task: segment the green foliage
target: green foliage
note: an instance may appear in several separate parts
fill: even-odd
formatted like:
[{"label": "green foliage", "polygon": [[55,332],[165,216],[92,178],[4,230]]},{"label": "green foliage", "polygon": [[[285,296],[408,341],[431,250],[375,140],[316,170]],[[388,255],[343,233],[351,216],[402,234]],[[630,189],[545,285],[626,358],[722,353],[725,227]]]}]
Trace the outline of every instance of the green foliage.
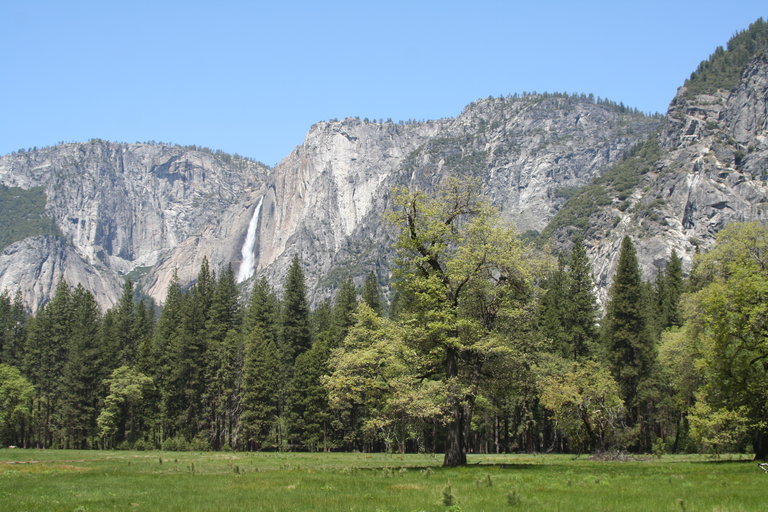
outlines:
[{"label": "green foliage", "polygon": [[441,376],[437,380],[446,387],[446,408],[450,411],[446,425],[447,446],[444,464],[448,466],[465,464],[466,458],[464,435],[468,414],[478,395],[479,376],[486,364],[509,354],[507,341],[497,330],[502,326],[515,327],[530,299],[531,261],[513,229],[503,222],[496,211],[479,198],[477,183],[450,179],[441,189],[437,197],[430,198],[419,192],[398,191],[395,196],[396,210],[389,216],[401,229],[396,247],[398,251],[397,284],[400,292],[407,297],[407,308],[399,315],[407,329],[405,337],[407,345],[426,358],[427,374]]},{"label": "green foliage", "polygon": [[643,288],[634,245],[629,237],[625,237],[622,243],[617,267],[610,291],[610,295],[603,327],[602,337],[609,366],[620,387],[622,397],[629,411],[628,417],[630,425],[634,425],[640,418],[644,400],[643,391],[653,375],[656,358],[655,346],[648,324],[647,312],[643,300]]},{"label": "green foliage", "polygon": [[748,409],[744,406],[733,409],[726,407],[718,407],[714,408],[707,403],[705,397],[701,396],[690,412],[689,417],[691,433],[691,437],[705,449],[711,451],[717,455],[726,451],[737,449],[740,443],[743,443],[750,426],[750,415]]},{"label": "green foliage", "polygon": [[578,233],[586,233],[591,228],[590,217],[602,207],[611,204],[613,198],[623,201],[629,197],[644,175],[653,169],[656,162],[661,158],[662,154],[656,135],[651,135],[645,142],[637,146],[620,162],[609,169],[601,176],[594,180],[592,184],[587,185],[576,191],[572,189],[561,190],[558,194],[562,197],[566,197],[567,201],[552,219],[542,233],[544,237],[549,237],[557,231],[569,227]]},{"label": "green foliage", "polygon": [[79,284],[72,293],[72,321],[71,332],[68,342],[66,357],[62,370],[62,400],[61,409],[63,434],[69,446],[83,448],[95,445],[96,425],[102,382],[109,374],[107,363],[107,356],[100,342],[99,327],[101,316],[98,306],[92,294]]},{"label": "green foliage", "polygon": [[727,424],[737,416],[748,419],[749,430],[754,436],[755,451],[758,458],[768,458],[768,404],[765,399],[765,391],[768,387],[768,368],[765,364],[768,354],[768,289],[768,228],[759,222],[727,225],[718,235],[716,245],[713,250],[697,259],[693,277],[698,289],[688,297],[686,331],[698,353],[697,367],[704,373],[703,400],[716,412],[722,410]]},{"label": "green foliage", "polygon": [[371,271],[368,274],[364,283],[361,295],[362,295],[361,300],[367,304],[371,309],[379,315],[383,315],[383,307],[381,293],[378,279],[375,272]]},{"label": "green foliage", "polygon": [[36,187],[25,189],[0,185],[0,209],[3,213],[0,217],[0,250],[12,243],[30,237],[46,235],[58,236],[60,232],[54,220],[45,214],[46,196],[42,187]]},{"label": "green foliage", "polygon": [[593,361],[586,361],[582,363],[573,363],[568,371],[549,375],[543,379],[541,400],[545,407],[552,411],[557,427],[565,435],[572,447],[580,451],[615,449],[622,448],[624,403],[619,394],[619,387],[609,371],[598,363]]},{"label": "green foliage", "polygon": [[13,445],[25,446],[25,434],[30,425],[32,414],[32,402],[34,394],[34,389],[32,385],[21,373],[17,368],[4,364],[0,364],[0,445],[4,446]]},{"label": "green foliage", "polygon": [[5,292],[0,295],[0,363],[4,363],[16,367],[21,367],[23,360],[23,352],[27,334],[27,324],[28,318],[24,307],[23,298],[20,291],[17,291],[13,299]]},{"label": "green foliage", "polygon": [[388,450],[403,450],[406,440],[414,438],[424,424],[442,418],[444,414],[445,389],[434,380],[418,378],[423,360],[418,353],[404,343],[402,329],[395,323],[379,316],[365,303],[361,303],[355,315],[355,321],[342,345],[331,353],[329,364],[330,374],[322,380],[328,392],[330,406],[336,413],[338,428],[343,432],[346,442],[360,446],[363,440],[384,442]]},{"label": "green foliage", "polygon": [[106,382],[109,391],[104,401],[104,405],[97,419],[99,435],[103,437],[108,446],[115,446],[122,441],[133,442],[138,439],[142,431],[141,424],[145,417],[143,413],[144,403],[144,397],[148,395],[154,386],[152,379],[128,366],[122,366],[114,370]]},{"label": "green foliage", "polygon": [[242,396],[240,404],[242,408],[241,420],[243,441],[244,448],[252,450],[279,446],[278,440],[269,438],[278,413],[281,362],[277,347],[273,338],[265,335],[264,329],[259,325],[255,325],[246,336],[243,369]]},{"label": "green foliage", "polygon": [[306,296],[306,287],[304,276],[298,256],[294,256],[285,279],[283,305],[281,317],[280,348],[287,364],[291,364],[299,354],[309,349],[311,345],[311,336],[309,322],[309,308]]},{"label": "green foliage", "polygon": [[739,32],[728,41],[726,50],[719,46],[707,60],[701,62],[696,70],[685,83],[687,96],[712,93],[719,89],[729,90],[736,86],[744,67],[756,56],[766,51],[768,44],[768,24],[760,17],[746,30]]}]

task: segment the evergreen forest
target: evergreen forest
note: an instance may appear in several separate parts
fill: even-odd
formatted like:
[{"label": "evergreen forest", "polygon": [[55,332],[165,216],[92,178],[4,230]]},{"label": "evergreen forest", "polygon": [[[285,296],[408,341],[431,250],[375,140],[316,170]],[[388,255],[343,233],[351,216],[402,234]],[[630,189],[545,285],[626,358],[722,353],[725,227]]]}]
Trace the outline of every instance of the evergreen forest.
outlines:
[{"label": "evergreen forest", "polygon": [[204,260],[194,285],[186,289],[172,281],[161,309],[143,300],[127,279],[119,303],[102,313],[92,294],[76,283],[60,282],[52,299],[33,315],[26,311],[20,294],[0,296],[0,442],[7,446],[82,449],[415,452],[444,453],[445,466],[465,465],[467,453],[549,452],[590,453],[754,452],[760,460],[768,456],[768,300],[768,227],[759,223],[733,224],[722,230],[712,251],[698,255],[688,276],[674,251],[656,276],[641,275],[632,239],[625,237],[606,305],[599,308],[585,244],[576,237],[564,253],[526,241],[479,195],[479,187],[453,180],[433,196],[397,189],[389,221],[399,230],[390,283],[373,269],[360,288],[348,278],[334,296],[311,309],[299,257],[295,257],[280,290],[258,278],[244,295],[231,268],[213,269]]}]

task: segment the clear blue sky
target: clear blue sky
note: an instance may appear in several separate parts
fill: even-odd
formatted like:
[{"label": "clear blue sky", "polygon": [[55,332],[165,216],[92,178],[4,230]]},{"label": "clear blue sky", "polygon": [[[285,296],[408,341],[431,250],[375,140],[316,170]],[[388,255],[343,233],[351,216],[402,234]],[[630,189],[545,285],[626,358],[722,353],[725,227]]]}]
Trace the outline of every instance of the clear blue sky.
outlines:
[{"label": "clear blue sky", "polygon": [[701,60],[758,17],[768,17],[768,4],[763,1],[530,1],[317,1],[313,2],[179,1],[61,1],[3,0],[0,6],[0,155],[22,148],[98,138],[128,142],[152,140],[201,145],[253,157],[272,166],[300,143],[313,122],[349,116],[401,119],[431,119],[455,115],[476,98],[526,91],[588,92],[650,112],[665,111],[677,88]]}]

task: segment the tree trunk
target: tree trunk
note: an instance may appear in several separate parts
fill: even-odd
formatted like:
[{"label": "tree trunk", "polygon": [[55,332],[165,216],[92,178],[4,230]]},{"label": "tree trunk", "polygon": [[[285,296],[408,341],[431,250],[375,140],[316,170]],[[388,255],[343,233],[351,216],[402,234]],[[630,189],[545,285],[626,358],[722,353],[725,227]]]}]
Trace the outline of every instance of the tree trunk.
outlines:
[{"label": "tree trunk", "polygon": [[[466,465],[465,426],[466,419],[463,406],[457,392],[453,392],[450,401],[449,405],[451,412],[451,420],[447,427],[447,438],[446,449],[443,466],[450,467]],[[446,372],[449,379],[458,376],[457,355],[456,350],[452,348],[448,348],[446,358]]]},{"label": "tree trunk", "polygon": [[755,460],[763,460],[763,461],[768,459],[768,433],[764,431],[760,431],[755,434],[754,445],[755,456]]}]

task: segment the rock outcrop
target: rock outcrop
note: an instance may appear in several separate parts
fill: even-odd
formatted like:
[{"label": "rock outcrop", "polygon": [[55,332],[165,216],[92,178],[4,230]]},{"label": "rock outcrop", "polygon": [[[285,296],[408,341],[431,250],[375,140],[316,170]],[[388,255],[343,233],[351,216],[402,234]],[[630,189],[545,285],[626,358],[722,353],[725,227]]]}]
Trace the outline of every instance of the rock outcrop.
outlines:
[{"label": "rock outcrop", "polygon": [[89,287],[104,308],[114,304],[124,278],[142,279],[145,291],[160,301],[175,270],[183,283],[191,280],[205,255],[216,265],[238,261],[237,251],[243,234],[240,227],[248,221],[248,208],[265,187],[270,170],[262,164],[220,153],[155,144],[119,144],[95,140],[87,143],[62,145],[0,157],[0,184],[21,188],[42,187],[46,195],[46,214],[55,220],[61,236],[23,240],[4,248],[0,261],[0,289],[21,289],[29,306],[34,309],[48,299],[59,278]]},{"label": "rock outcrop", "polygon": [[491,98],[471,104],[456,118],[416,123],[378,123],[355,119],[318,123],[311,128],[304,142],[272,170],[256,162],[206,150],[154,144],[123,144],[95,141],[17,153],[0,158],[0,184],[23,188],[42,187],[46,195],[46,214],[54,220],[61,235],[19,241],[4,249],[0,262],[0,288],[13,290],[20,287],[33,310],[47,300],[59,278],[82,283],[95,293],[103,308],[114,304],[125,276],[137,280],[142,291],[161,302],[175,273],[184,286],[194,280],[204,256],[216,270],[230,263],[237,273],[241,262],[241,249],[257,204],[261,204],[253,250],[256,275],[265,275],[278,286],[294,253],[302,258],[313,300],[325,297],[344,276],[361,278],[374,266],[386,278],[392,232],[382,219],[394,185],[416,186],[431,191],[445,175],[476,176],[493,202],[522,230],[540,230],[564,201],[558,190],[585,184],[621,158],[628,149],[644,139],[660,121],[618,105],[584,96],[534,94],[521,97]]},{"label": "rock outcrop", "polygon": [[[695,252],[706,250],[713,244],[716,233],[729,222],[768,220],[768,56],[764,53],[752,61],[743,71],[738,85],[730,91],[718,90],[708,94],[690,95],[683,86],[672,102],[656,141],[661,151],[660,157],[653,162],[625,201],[614,196],[609,204],[594,211],[590,217],[590,228],[587,242],[602,300],[606,300],[606,293],[617,261],[619,244],[624,236],[631,236],[636,242],[639,260],[646,278],[653,279],[674,249],[689,269]],[[565,240],[565,230],[560,229],[559,238]]]},{"label": "rock outcrop", "polygon": [[329,295],[345,276],[361,280],[369,270],[377,270],[383,282],[387,280],[391,254],[392,229],[386,225],[383,213],[390,208],[389,193],[394,186],[418,187],[430,193],[447,175],[470,176],[480,180],[485,193],[522,231],[542,229],[564,200],[557,192],[560,188],[581,186],[621,159],[629,149],[644,139],[658,124],[659,120],[608,102],[597,102],[587,97],[554,94],[480,100],[468,106],[457,118],[411,124],[371,123],[357,119],[320,123],[312,127],[304,143],[276,166],[271,187],[265,199],[259,233],[258,270],[279,284],[294,253],[301,256],[313,301]]}]

